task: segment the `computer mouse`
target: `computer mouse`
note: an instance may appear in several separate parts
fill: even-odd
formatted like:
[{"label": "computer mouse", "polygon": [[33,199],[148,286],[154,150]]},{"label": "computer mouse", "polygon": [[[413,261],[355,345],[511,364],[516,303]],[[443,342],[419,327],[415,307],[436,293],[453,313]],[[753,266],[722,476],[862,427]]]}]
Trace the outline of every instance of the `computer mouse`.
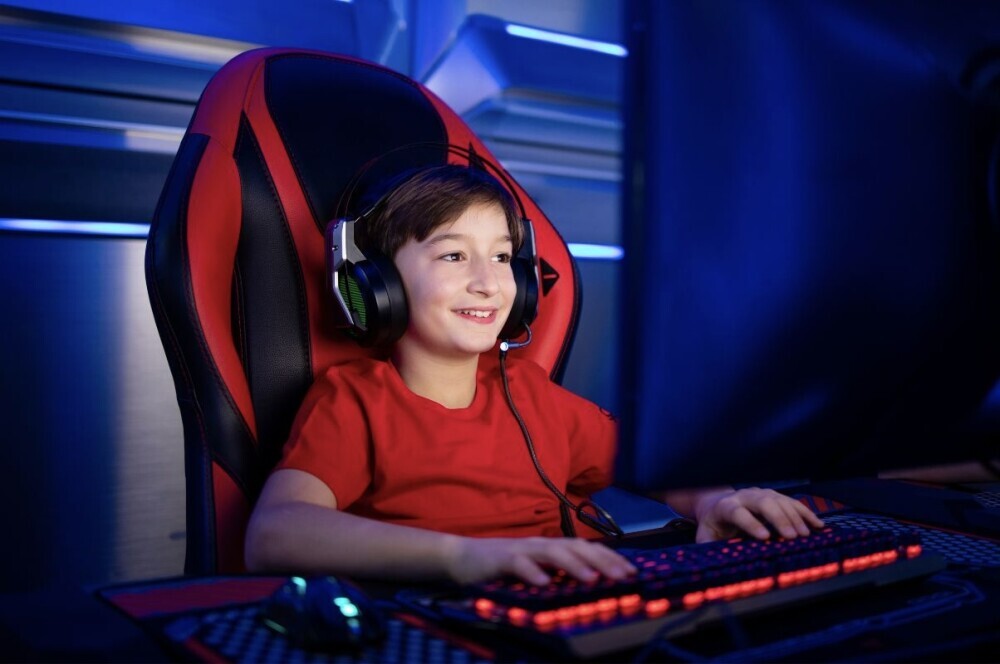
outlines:
[{"label": "computer mouse", "polygon": [[308,649],[358,648],[376,643],[383,639],[385,634],[384,616],[362,590],[348,581],[331,576],[309,577],[292,577],[264,602],[261,613],[264,624],[284,636],[294,645]]}]

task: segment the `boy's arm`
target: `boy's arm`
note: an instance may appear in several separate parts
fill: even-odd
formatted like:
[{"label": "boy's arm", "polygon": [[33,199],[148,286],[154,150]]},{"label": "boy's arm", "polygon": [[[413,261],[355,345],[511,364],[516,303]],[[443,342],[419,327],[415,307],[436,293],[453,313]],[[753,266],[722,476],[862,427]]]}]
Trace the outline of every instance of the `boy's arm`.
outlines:
[{"label": "boy's arm", "polygon": [[335,496],[321,480],[304,471],[285,469],[274,472],[268,480],[251,517],[247,532],[245,551],[247,568],[251,571],[292,571],[305,574],[343,574],[351,576],[412,581],[447,578],[462,583],[471,583],[510,574],[542,585],[550,579],[542,567],[564,569],[577,578],[588,580],[600,574],[617,579],[635,570],[626,560],[606,547],[582,540],[543,538],[513,538],[479,539],[440,533],[381,522],[338,511]]},{"label": "boy's arm", "polygon": [[770,532],[765,524],[770,524],[780,536],[788,538],[809,534],[811,528],[821,528],[824,524],[810,509],[800,502],[770,489],[750,488],[735,490],[730,487],[715,487],[705,489],[672,491],[663,493],[659,496],[679,513],[696,520],[698,525],[696,540],[700,542],[726,538],[746,533],[759,539],[770,538]]}]

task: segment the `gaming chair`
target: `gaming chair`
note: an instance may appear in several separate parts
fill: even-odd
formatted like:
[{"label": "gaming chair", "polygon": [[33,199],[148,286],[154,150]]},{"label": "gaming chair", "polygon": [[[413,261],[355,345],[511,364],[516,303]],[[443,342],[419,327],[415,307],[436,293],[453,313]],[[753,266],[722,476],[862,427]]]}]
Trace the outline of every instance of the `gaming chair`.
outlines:
[{"label": "gaming chair", "polygon": [[[262,48],[242,53],[220,69],[205,88],[176,156],[157,207],[146,250],[146,281],[155,320],[171,369],[184,426],[187,538],[185,572],[194,575],[243,571],[243,535],[253,503],[280,452],[302,398],[315,377],[331,365],[380,351],[361,347],[335,326],[325,272],[324,230],[366,163],[402,146],[417,144],[458,145],[496,163],[492,155],[455,112],[421,84],[377,64],[323,52]],[[575,330],[580,302],[579,278],[566,244],[546,217],[516,183],[511,181],[534,226],[541,283],[532,343],[518,353],[543,367],[559,381]],[[465,162],[441,148],[436,163]]]}]

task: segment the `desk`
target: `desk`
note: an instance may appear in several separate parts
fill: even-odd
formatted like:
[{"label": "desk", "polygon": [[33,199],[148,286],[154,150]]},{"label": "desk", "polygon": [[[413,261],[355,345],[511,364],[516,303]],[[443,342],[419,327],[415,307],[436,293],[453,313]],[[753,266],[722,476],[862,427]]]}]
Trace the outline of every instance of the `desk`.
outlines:
[{"label": "desk", "polygon": [[[867,595],[849,596],[789,612],[741,620],[739,630],[717,629],[714,634],[698,634],[675,643],[698,653],[725,656],[740,638],[747,638],[736,658],[746,660],[751,653],[765,660],[814,660],[837,661],[856,658],[935,661],[940,660],[995,661],[1000,650],[1000,559],[995,567],[941,573],[923,582]],[[224,606],[254,607],[241,601],[265,597],[282,579],[250,576],[162,580],[97,589],[110,598],[155,591],[170,599],[158,615],[154,603],[140,601],[135,622],[99,598],[97,592],[72,589],[0,597],[0,652],[6,661],[167,661],[183,652],[189,657],[212,659],[213,651],[185,649],[187,640],[198,633],[183,590],[213,585]],[[442,632],[440,627],[426,623],[407,623],[404,628],[427,630],[468,653],[470,662],[495,656],[506,660],[551,661],[553,654],[481,634]],[[376,597],[391,598],[397,586],[373,585],[366,587]],[[203,610],[212,610],[202,589],[195,593]],[[667,653],[659,652],[652,661],[671,659]],[[635,651],[622,653],[621,659],[628,661]],[[165,627],[171,628],[171,638],[165,638]],[[793,643],[788,636],[800,635]],[[776,650],[773,643],[785,644]]]}]

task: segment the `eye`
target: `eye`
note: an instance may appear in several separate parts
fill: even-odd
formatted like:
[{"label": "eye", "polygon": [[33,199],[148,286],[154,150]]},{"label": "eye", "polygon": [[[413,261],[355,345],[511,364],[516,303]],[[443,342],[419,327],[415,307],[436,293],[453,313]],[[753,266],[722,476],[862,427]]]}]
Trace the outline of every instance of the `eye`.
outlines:
[{"label": "eye", "polygon": [[442,260],[450,262],[457,262],[462,260],[464,258],[460,252],[451,252],[438,257]]},{"label": "eye", "polygon": [[507,253],[500,253],[495,256],[494,260],[499,263],[510,263],[512,258],[511,254]]}]

